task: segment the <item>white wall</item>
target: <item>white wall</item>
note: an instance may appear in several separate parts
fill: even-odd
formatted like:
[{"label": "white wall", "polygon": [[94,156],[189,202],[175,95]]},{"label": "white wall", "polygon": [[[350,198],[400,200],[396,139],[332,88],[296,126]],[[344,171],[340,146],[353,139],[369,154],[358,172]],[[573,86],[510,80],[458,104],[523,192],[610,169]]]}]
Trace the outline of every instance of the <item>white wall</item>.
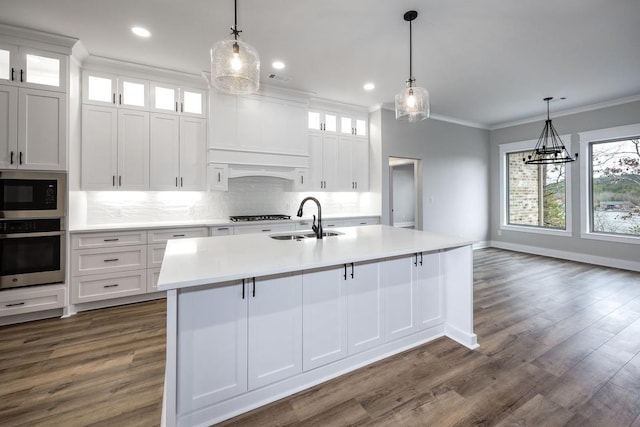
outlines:
[{"label": "white wall", "polygon": [[[422,168],[419,172],[419,179],[422,183],[423,191],[418,201],[422,206],[422,229],[432,231],[457,235],[483,242],[488,240],[489,232],[489,131],[431,119],[415,123],[398,122],[393,111],[381,109],[381,161],[388,172],[389,157],[413,158],[422,160]],[[381,179],[382,219],[384,224],[389,224],[389,178],[388,173],[382,173]]]},{"label": "white wall", "polygon": [[404,223],[415,223],[415,193],[414,170],[414,163],[407,164],[391,166],[393,186],[392,192],[393,196],[393,224],[396,225]]},{"label": "white wall", "polygon": [[571,190],[572,236],[552,236],[500,229],[500,177],[499,173],[500,157],[499,150],[500,144],[537,139],[544,125],[544,120],[498,129],[491,131],[491,240],[496,246],[594,263],[640,270],[640,245],[601,241],[581,238],[580,233],[583,228],[580,215],[580,195],[582,190],[579,177],[581,159],[589,155],[581,151],[577,133],[594,130],[640,123],[640,101],[623,104],[559,117],[551,116],[555,127],[561,135],[571,134],[572,153],[579,152],[579,161],[570,164],[573,176]]}]

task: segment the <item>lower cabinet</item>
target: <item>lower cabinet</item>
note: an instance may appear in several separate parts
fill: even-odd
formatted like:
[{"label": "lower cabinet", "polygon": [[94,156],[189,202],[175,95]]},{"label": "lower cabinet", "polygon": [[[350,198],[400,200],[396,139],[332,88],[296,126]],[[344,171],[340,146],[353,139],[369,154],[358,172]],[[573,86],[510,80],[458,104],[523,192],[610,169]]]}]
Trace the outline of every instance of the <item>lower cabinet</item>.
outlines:
[{"label": "lower cabinet", "polygon": [[[353,356],[357,359],[363,351],[373,350],[395,340],[443,323],[443,294],[439,252],[413,254],[387,259],[343,264],[315,269],[178,290],[177,307],[177,414],[189,414],[256,390]],[[438,336],[437,330],[428,336]]]},{"label": "lower cabinet", "polygon": [[[178,310],[178,323],[181,333],[178,339],[178,412],[188,412],[245,392],[295,375],[302,372],[302,276],[298,273],[264,277],[191,290],[181,291]],[[189,309],[179,309],[183,305]]]}]

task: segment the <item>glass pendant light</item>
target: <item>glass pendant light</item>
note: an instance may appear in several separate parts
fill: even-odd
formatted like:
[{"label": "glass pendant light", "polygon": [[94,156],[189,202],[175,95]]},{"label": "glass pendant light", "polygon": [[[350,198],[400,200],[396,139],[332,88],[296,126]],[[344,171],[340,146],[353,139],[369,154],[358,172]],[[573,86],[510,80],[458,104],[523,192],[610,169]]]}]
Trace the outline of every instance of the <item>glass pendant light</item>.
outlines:
[{"label": "glass pendant light", "polygon": [[577,159],[578,153],[573,157],[570,155],[553,125],[549,115],[549,102],[554,98],[548,97],[543,99],[547,104],[547,119],[542,132],[532,153],[523,159],[525,164],[557,164],[573,162]]},{"label": "glass pendant light", "polygon": [[232,94],[250,94],[255,92],[259,89],[260,69],[260,62],[257,50],[247,43],[238,39],[239,34],[242,30],[238,30],[237,21],[237,0],[234,0],[234,26],[230,28],[233,39],[218,41],[211,49],[211,63],[212,85],[220,91]]},{"label": "glass pendant light", "polygon": [[410,74],[409,78],[406,82],[406,88],[404,89],[395,96],[395,105],[396,119],[401,121],[410,122],[414,122],[426,119],[430,116],[429,95],[426,89],[414,86],[415,82],[412,71],[412,30],[411,23],[418,15],[417,11],[409,11],[404,14],[404,20],[409,22],[410,32],[410,55],[409,68]]}]

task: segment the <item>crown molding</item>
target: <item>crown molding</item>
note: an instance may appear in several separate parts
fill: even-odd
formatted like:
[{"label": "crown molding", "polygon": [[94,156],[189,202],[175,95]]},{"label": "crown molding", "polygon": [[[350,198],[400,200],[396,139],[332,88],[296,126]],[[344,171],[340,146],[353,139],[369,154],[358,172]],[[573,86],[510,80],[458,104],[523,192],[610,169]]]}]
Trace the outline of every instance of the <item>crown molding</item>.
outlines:
[{"label": "crown molding", "polygon": [[[479,129],[487,130],[491,129],[487,125],[447,116],[432,113],[429,117],[430,120],[434,120],[446,122]],[[376,107],[383,109],[391,111],[395,111],[395,104],[391,103],[384,103],[379,105]]]},{"label": "crown molding", "polygon": [[[553,112],[553,118],[561,117],[581,113],[600,109],[629,103],[633,102],[640,101],[640,94],[598,103],[570,109],[557,111]],[[514,121],[501,123],[487,127],[491,131],[529,123],[538,122],[547,118],[546,114]]]}]

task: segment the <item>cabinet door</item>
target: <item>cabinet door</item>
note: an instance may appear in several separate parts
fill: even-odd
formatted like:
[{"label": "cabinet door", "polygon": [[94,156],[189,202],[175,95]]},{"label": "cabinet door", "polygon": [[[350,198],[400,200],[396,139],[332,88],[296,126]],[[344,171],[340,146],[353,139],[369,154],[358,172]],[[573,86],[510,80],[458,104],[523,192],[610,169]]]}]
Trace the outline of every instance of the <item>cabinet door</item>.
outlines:
[{"label": "cabinet door", "polygon": [[417,273],[417,267],[414,262],[417,259],[415,255],[408,257],[403,257],[385,260],[383,263],[383,274],[385,286],[384,292],[386,308],[385,323],[385,336],[387,341],[408,335],[417,331],[416,316],[416,287],[414,279]]},{"label": "cabinet door", "polygon": [[62,92],[66,92],[68,75],[67,70],[68,57],[66,55],[29,48],[20,47],[19,52],[20,70],[16,78],[21,86],[39,89]]},{"label": "cabinet door", "polygon": [[19,113],[18,118],[18,168],[42,170],[66,170],[66,94],[59,92],[55,92],[32,89],[20,88],[18,94]]},{"label": "cabinet door", "polygon": [[347,283],[344,277],[344,268],[332,268],[304,271],[303,279],[303,367],[305,371],[324,365],[348,356],[347,327]]},{"label": "cabinet door", "polygon": [[249,300],[248,373],[249,390],[254,389],[294,375],[302,371],[302,315],[301,311],[302,299],[302,276],[298,274],[288,274],[259,278],[247,287]]},{"label": "cabinet door", "polygon": [[227,95],[219,93],[211,93],[211,148],[232,148],[236,147],[237,135],[237,96]]},{"label": "cabinet door", "polygon": [[323,175],[325,183],[324,189],[328,191],[340,191],[340,187],[339,183],[340,179],[339,164],[340,153],[339,144],[339,136],[332,134],[324,134],[322,147],[323,151]]},{"label": "cabinet door", "polygon": [[242,283],[217,287],[201,287],[180,291],[178,302],[178,356],[177,378],[179,394],[178,399],[178,412],[186,413],[243,393],[247,390],[247,299],[249,295],[244,291]]},{"label": "cabinet door", "polygon": [[82,109],[82,134],[81,165],[81,189],[86,190],[112,190],[116,188],[117,168],[117,154],[118,122],[117,109],[113,107],[105,107],[89,105],[84,105]]},{"label": "cabinet door", "polygon": [[151,99],[150,107],[151,111],[179,113],[179,90],[177,87],[161,83],[152,82],[150,86]]},{"label": "cabinet door", "polygon": [[440,252],[433,253],[424,253],[418,255],[417,281],[417,303],[418,325],[419,329],[425,329],[439,324],[444,321],[444,299],[443,282],[440,263]]},{"label": "cabinet door", "polygon": [[338,174],[337,191],[355,191],[355,183],[352,172],[352,163],[357,161],[351,157],[353,156],[352,147],[353,143],[351,138],[347,137],[340,137],[339,144],[338,169]]},{"label": "cabinet door", "polygon": [[[358,263],[352,268],[349,263],[347,270],[348,320],[348,340],[349,354],[353,354],[376,346],[384,342],[384,336],[382,319],[384,311],[381,283],[379,275],[379,263]],[[350,277],[353,270],[353,278]]]},{"label": "cabinet door", "polygon": [[178,116],[165,114],[151,113],[150,118],[150,189],[155,190],[176,190],[179,188],[180,140],[180,121]]},{"label": "cabinet door", "polygon": [[182,88],[180,91],[180,113],[185,115],[197,117],[206,117],[206,91],[187,88]]},{"label": "cabinet door", "polygon": [[187,117],[180,117],[180,151],[179,155],[180,163],[180,188],[184,190],[198,191],[202,191],[206,189],[206,146],[207,142],[206,133],[206,119]]},{"label": "cabinet door", "polygon": [[149,113],[140,111],[118,109],[118,184],[119,188],[127,190],[149,190]]},{"label": "cabinet door", "polygon": [[323,144],[322,146],[323,137],[320,132],[309,132],[308,136],[309,146],[310,164],[308,188],[310,190],[320,190],[324,188],[323,165]]},{"label": "cabinet door", "polygon": [[0,83],[9,84],[16,84],[16,76],[17,46],[3,43],[0,43]]},{"label": "cabinet door", "polygon": [[107,106],[116,106],[117,102],[117,76],[110,74],[85,70],[83,73],[83,84],[82,88],[83,104],[89,104]]},{"label": "cabinet door", "polygon": [[228,191],[228,165],[224,164],[208,164],[208,170],[209,190],[214,191]]},{"label": "cabinet door", "polygon": [[148,110],[149,87],[149,83],[145,80],[127,77],[118,77],[118,106],[130,109]]},{"label": "cabinet door", "polygon": [[0,85],[0,168],[16,168],[18,159],[17,146],[18,99],[18,91],[16,87]]},{"label": "cabinet door", "polygon": [[358,138],[353,138],[351,145],[351,154],[352,152],[351,161],[352,179],[354,182],[356,191],[367,192],[369,189],[369,146],[368,139]]}]

